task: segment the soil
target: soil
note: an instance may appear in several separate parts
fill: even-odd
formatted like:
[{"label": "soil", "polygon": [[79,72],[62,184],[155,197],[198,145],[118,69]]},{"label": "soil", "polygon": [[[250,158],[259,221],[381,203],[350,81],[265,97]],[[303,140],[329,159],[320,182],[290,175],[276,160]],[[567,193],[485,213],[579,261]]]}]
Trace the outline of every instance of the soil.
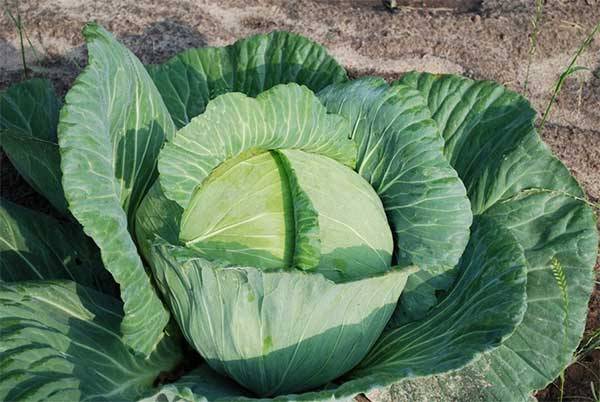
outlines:
[{"label": "soil", "polygon": [[[532,59],[527,89],[525,83],[534,0],[399,0],[397,9],[393,13],[376,0],[108,0],[102,2],[78,0],[22,0],[19,7],[27,34],[36,51],[27,48],[26,57],[31,68],[30,75],[50,77],[60,95],[64,94],[85,63],[86,57],[80,30],[86,21],[95,20],[117,35],[144,63],[158,63],[186,48],[210,45],[223,45],[250,34],[275,30],[289,30],[308,36],[325,45],[353,76],[378,75],[392,80],[411,70],[458,73],[477,79],[493,79],[527,96],[538,111],[543,111],[549,100],[555,82],[587,34],[600,19],[600,0],[545,1],[536,51]],[[541,136],[581,183],[592,202],[600,202],[600,34],[577,62],[589,68],[567,79]],[[7,17],[0,20],[0,90],[23,78],[18,37],[14,26]],[[566,371],[565,399],[588,401],[592,397],[590,382],[595,380],[599,391],[600,356],[596,351]],[[49,208],[17,176],[7,160],[1,157],[3,196],[41,209]],[[587,331],[600,328],[600,285],[597,285],[591,302]],[[542,401],[558,400],[557,386],[551,385],[537,395]],[[7,0],[7,6],[14,10],[14,0]]]}]

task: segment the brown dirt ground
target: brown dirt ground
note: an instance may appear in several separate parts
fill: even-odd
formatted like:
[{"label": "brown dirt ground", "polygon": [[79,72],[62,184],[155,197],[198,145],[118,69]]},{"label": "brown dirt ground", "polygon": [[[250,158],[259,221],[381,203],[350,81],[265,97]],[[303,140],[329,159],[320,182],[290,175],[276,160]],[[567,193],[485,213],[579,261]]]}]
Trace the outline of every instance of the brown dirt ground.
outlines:
[{"label": "brown dirt ground", "polygon": [[[390,14],[377,0],[113,0],[22,0],[20,6],[26,30],[37,52],[27,50],[27,58],[35,74],[51,78],[60,94],[64,94],[85,63],[85,51],[80,31],[85,21],[96,20],[118,36],[145,63],[161,62],[183,49],[207,45],[223,45],[250,34],[280,29],[298,32],[326,45],[330,51],[354,76],[379,75],[391,80],[410,70],[458,73],[477,79],[492,79],[526,95],[540,112],[549,100],[553,84],[585,36],[600,19],[600,0],[549,0],[545,3],[536,53],[533,57],[528,89],[524,89],[525,71],[529,46],[530,21],[534,12],[534,0],[469,0],[475,6],[469,11],[452,9],[453,0],[398,1],[410,5]],[[600,202],[600,34],[578,63],[591,69],[567,80],[542,135],[544,139],[580,182],[593,202]],[[22,78],[17,34],[7,17],[0,20],[0,90]],[[573,365],[566,373],[565,395],[571,400],[591,400],[590,382],[600,378],[600,353],[596,352],[580,365]],[[49,208],[16,175],[7,160],[2,156],[1,184],[6,197],[45,210]],[[600,327],[600,284],[591,299],[587,331]],[[557,386],[551,385],[537,395],[542,401],[558,400]],[[441,5],[437,9],[422,3]],[[7,5],[12,6],[15,0],[7,0]]]}]

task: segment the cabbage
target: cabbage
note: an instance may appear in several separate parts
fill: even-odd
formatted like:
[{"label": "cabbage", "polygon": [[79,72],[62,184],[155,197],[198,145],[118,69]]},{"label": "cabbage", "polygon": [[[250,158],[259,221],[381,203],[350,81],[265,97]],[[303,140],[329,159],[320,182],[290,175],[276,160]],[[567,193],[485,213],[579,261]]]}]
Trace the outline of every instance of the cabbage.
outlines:
[{"label": "cabbage", "polygon": [[226,47],[189,49],[161,65],[145,66],[101,26],[90,22],[84,29],[90,62],[61,103],[46,80],[34,79],[15,85],[0,94],[1,147],[24,179],[54,206],[53,217],[2,200],[0,208],[1,298],[0,396],[1,400],[93,400],[128,401],[345,400],[372,389],[394,385],[394,392],[414,400],[528,400],[533,390],[546,386],[569,362],[583,332],[598,244],[596,218],[580,187],[534,131],[535,112],[524,98],[498,84],[451,75],[410,72],[391,84],[373,76],[349,80],[344,69],[319,45],[299,35],[283,32],[248,37]]}]

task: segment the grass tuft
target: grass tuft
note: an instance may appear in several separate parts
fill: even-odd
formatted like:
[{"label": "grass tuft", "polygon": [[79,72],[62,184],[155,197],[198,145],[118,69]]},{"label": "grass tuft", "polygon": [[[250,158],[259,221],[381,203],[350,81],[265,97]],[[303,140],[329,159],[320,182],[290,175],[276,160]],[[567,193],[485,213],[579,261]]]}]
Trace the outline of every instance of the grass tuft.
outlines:
[{"label": "grass tuft", "polygon": [[579,47],[566,69],[561,73],[555,85],[553,93],[544,113],[538,130],[541,132],[546,122],[552,107],[566,79],[579,71],[585,70],[589,70],[588,68],[576,65],[576,61],[583,52],[592,42],[596,34],[600,29],[600,22],[598,22]]},{"label": "grass tuft", "polygon": [[38,63],[40,62],[40,58],[26,31],[21,17],[19,5],[19,0],[14,0],[14,13],[11,9],[8,0],[6,0],[4,4],[4,11],[6,15],[13,23],[18,34],[19,40],[20,51],[23,69],[23,75],[26,80],[28,77],[28,73],[30,69],[27,64],[25,53],[25,43],[26,41]]}]

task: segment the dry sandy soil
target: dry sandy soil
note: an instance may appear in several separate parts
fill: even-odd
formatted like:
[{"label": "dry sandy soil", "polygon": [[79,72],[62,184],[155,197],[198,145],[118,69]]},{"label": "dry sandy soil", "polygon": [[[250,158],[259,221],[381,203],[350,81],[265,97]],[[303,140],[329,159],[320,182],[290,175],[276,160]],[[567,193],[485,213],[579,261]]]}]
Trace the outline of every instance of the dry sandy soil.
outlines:
[{"label": "dry sandy soil", "polygon": [[[80,31],[85,21],[96,20],[118,36],[145,63],[158,63],[188,47],[226,44],[246,35],[274,30],[291,30],[310,37],[324,45],[354,75],[380,75],[391,80],[410,70],[458,73],[477,79],[492,79],[526,95],[540,112],[549,100],[554,83],[585,36],[600,19],[600,0],[563,1],[549,0],[545,4],[536,53],[533,57],[528,88],[524,89],[529,43],[530,22],[534,11],[534,0],[512,0],[454,1],[450,0],[398,1],[405,6],[391,14],[376,0],[270,0],[117,0],[95,1],[59,0],[23,0],[19,6],[28,35],[37,51],[27,50],[27,58],[35,70],[34,74],[51,77],[59,93],[64,94],[72,81],[85,63],[85,51]],[[593,202],[600,201],[600,34],[578,63],[591,69],[567,80],[542,135],[544,139],[578,179]],[[14,27],[6,17],[0,20],[0,90],[22,78],[18,40]],[[577,400],[590,400],[591,372],[600,373],[600,357],[597,353],[584,363],[589,369],[574,366],[567,372],[566,395]],[[6,197],[29,197],[29,203],[40,203],[14,174],[3,156],[2,183]],[[590,307],[588,330],[600,327],[600,285],[597,285]],[[543,400],[557,400],[556,386],[551,385],[537,396]],[[390,395],[380,395],[377,399],[391,399]]]}]

